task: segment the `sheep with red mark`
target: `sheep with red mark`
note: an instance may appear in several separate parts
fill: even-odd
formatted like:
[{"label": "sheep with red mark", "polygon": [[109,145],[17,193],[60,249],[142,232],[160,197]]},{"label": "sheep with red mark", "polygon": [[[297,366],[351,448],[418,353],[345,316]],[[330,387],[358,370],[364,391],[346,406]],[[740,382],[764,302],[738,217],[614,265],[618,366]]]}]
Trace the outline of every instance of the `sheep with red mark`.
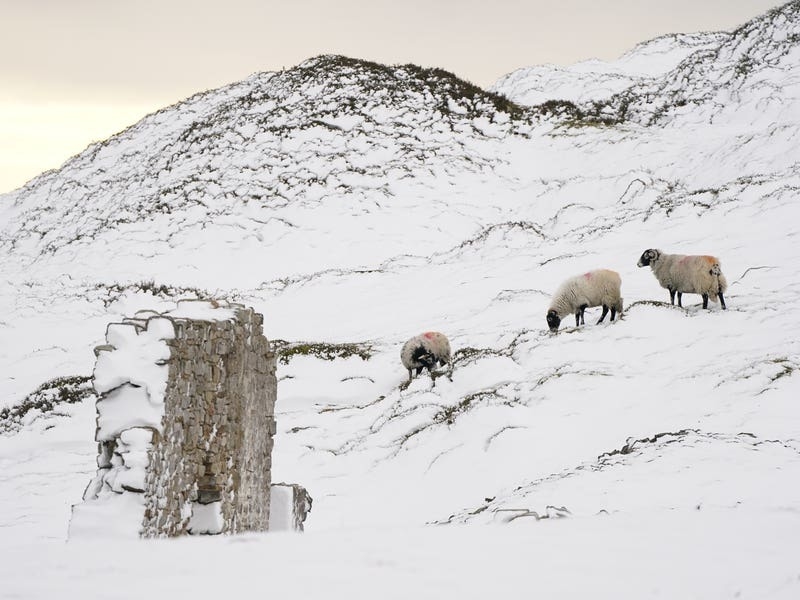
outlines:
[{"label": "sheep with red mark", "polygon": [[700,294],[703,300],[703,308],[707,310],[709,298],[715,303],[718,298],[722,309],[727,309],[723,295],[727,288],[727,282],[721,270],[719,259],[713,256],[705,255],[695,255],[667,254],[657,249],[648,249],[643,252],[637,264],[638,267],[650,266],[654,275],[661,286],[669,291],[671,304],[675,305],[675,297],[677,293],[678,306],[682,308],[682,293],[689,293]]},{"label": "sheep with red mark", "polygon": [[602,323],[610,309],[612,323],[618,312],[622,314],[621,278],[617,272],[605,269],[599,269],[575,276],[563,282],[554,295],[545,318],[552,333],[557,331],[562,319],[571,314],[575,315],[576,325],[585,324],[584,313],[587,308],[602,306],[603,310],[598,323]]},{"label": "sheep with red mark", "polygon": [[451,350],[448,338],[442,333],[429,331],[415,336],[407,341],[401,349],[401,362],[408,371],[409,377],[408,383],[412,380],[414,370],[418,376],[426,368],[433,378],[432,370],[439,365],[448,365],[451,360]]}]

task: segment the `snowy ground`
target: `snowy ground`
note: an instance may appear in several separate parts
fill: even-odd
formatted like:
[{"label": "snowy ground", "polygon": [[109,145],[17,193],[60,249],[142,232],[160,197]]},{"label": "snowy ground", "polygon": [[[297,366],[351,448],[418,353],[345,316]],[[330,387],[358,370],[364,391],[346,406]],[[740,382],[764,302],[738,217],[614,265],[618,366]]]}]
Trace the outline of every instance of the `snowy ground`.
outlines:
[{"label": "snowy ground", "polygon": [[[657,40],[605,67],[609,79],[623,74],[650,91],[682,81],[692,103],[664,112],[659,123],[584,124],[546,119],[511,125],[502,112],[475,117],[459,103],[449,126],[440,128],[427,95],[406,88],[354,110],[319,107],[320,81],[291,72],[258,77],[163,112],[15,194],[0,197],[0,373],[0,406],[12,407],[55,376],[90,375],[107,324],[142,308],[168,310],[176,297],[210,294],[247,303],[265,315],[265,334],[275,340],[319,342],[319,353],[293,354],[280,363],[273,478],[305,485],[315,500],[305,533],[126,544],[64,542],[71,507],[95,471],[94,397],[0,423],[0,577],[4,598],[91,597],[246,594],[260,588],[312,598],[377,597],[476,598],[488,595],[621,598],[800,598],[800,322],[792,312],[800,297],[800,223],[796,204],[800,181],[800,76],[797,44],[782,54],[751,39],[766,31],[777,45],[800,30],[797,2],[743,33]],[[729,281],[728,311],[701,309],[699,296],[684,295],[684,309],[668,306],[668,294],[636,260],[650,246],[670,252],[716,254]],[[544,317],[553,290],[567,277],[601,266],[620,272],[626,309],[621,321],[596,325],[599,309],[587,310],[587,325],[549,334]],[[398,353],[405,339],[428,328],[446,332],[456,353],[453,379],[416,379],[406,390]],[[743,80],[726,78],[742,61],[764,46],[766,54]],[[311,106],[341,114],[334,124],[305,126]],[[343,71],[341,98],[358,97],[358,71]],[[266,201],[247,199],[261,185],[280,194]],[[182,179],[194,163],[212,180]],[[278,114],[265,89],[293,108]],[[273,120],[242,130],[261,111]],[[685,60],[695,45],[707,62]],[[345,343],[356,343],[363,356],[347,355]],[[701,68],[715,77],[682,76]],[[193,139],[204,126],[216,133]]]},{"label": "snowy ground", "polygon": [[798,584],[796,555],[775,550],[794,545],[800,530],[796,513],[753,514],[743,511],[730,515],[675,511],[658,517],[657,527],[651,514],[564,519],[557,522],[514,524],[504,527],[353,528],[300,535],[286,534],[117,544],[113,549],[97,544],[60,545],[23,542],[15,546],[13,558],[0,563],[5,598],[53,597],[126,598],[187,596],[208,598],[282,593],[305,598],[444,598],[529,597],[540,593],[552,598],[795,598]]}]

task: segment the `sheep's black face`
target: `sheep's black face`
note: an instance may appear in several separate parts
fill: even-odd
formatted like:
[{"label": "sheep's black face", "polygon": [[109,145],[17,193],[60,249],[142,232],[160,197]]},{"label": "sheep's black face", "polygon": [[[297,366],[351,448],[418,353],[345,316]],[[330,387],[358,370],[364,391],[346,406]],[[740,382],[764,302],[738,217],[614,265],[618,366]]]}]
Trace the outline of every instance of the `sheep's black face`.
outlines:
[{"label": "sheep's black face", "polygon": [[418,346],[414,351],[412,355],[413,360],[422,365],[426,368],[430,370],[436,365],[437,360],[433,353],[429,352],[422,346]]},{"label": "sheep's black face", "polygon": [[549,310],[546,316],[546,319],[549,327],[552,332],[554,332],[558,330],[561,320],[555,310]]},{"label": "sheep's black face", "polygon": [[642,267],[649,266],[651,262],[655,262],[659,257],[659,251],[654,249],[647,249],[641,256],[637,264],[638,267]]}]

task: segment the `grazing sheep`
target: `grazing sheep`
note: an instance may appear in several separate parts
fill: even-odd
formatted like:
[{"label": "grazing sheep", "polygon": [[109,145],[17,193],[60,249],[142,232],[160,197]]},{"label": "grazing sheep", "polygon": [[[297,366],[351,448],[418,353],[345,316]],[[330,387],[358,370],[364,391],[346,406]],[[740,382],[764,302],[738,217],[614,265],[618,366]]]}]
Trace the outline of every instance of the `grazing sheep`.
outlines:
[{"label": "grazing sheep", "polygon": [[638,267],[650,266],[654,275],[662,287],[669,291],[671,304],[675,305],[675,296],[677,292],[678,306],[682,308],[682,293],[693,293],[702,295],[704,309],[708,308],[708,298],[715,302],[719,299],[722,309],[727,309],[723,294],[727,288],[727,282],[721,270],[719,261],[715,256],[667,254],[657,249],[648,249],[643,252],[637,264]]},{"label": "grazing sheep", "polygon": [[561,320],[569,314],[575,314],[576,326],[585,323],[584,318],[585,309],[591,307],[602,306],[603,310],[598,324],[604,320],[610,309],[611,313],[611,321],[614,321],[617,312],[622,312],[621,279],[616,271],[601,269],[588,272],[571,278],[562,283],[554,295],[546,317],[550,330],[554,332],[558,330]]},{"label": "grazing sheep", "polygon": [[420,374],[423,368],[427,368],[433,378],[432,369],[439,365],[449,365],[451,358],[451,351],[449,342],[446,336],[438,332],[425,332],[410,339],[405,343],[401,351],[401,362],[409,372],[409,384],[413,377],[413,370],[416,370],[416,375]]}]

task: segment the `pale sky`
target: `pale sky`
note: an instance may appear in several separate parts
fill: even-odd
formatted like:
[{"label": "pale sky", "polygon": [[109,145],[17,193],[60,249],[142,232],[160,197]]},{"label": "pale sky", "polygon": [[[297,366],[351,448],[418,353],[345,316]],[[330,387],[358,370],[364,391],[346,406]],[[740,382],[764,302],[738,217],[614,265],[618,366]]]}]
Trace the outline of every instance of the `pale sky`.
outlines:
[{"label": "pale sky", "polygon": [[638,43],[666,33],[730,30],[782,2],[774,0],[427,0],[174,0],[0,0],[0,193],[13,190],[44,170],[55,168],[93,142],[107,138],[149,113],[200,91],[238,81],[255,72],[287,68],[315,55],[333,53],[390,64],[407,63],[441,67],[484,87],[519,67],[549,63],[565,65],[589,58],[612,60]]}]

